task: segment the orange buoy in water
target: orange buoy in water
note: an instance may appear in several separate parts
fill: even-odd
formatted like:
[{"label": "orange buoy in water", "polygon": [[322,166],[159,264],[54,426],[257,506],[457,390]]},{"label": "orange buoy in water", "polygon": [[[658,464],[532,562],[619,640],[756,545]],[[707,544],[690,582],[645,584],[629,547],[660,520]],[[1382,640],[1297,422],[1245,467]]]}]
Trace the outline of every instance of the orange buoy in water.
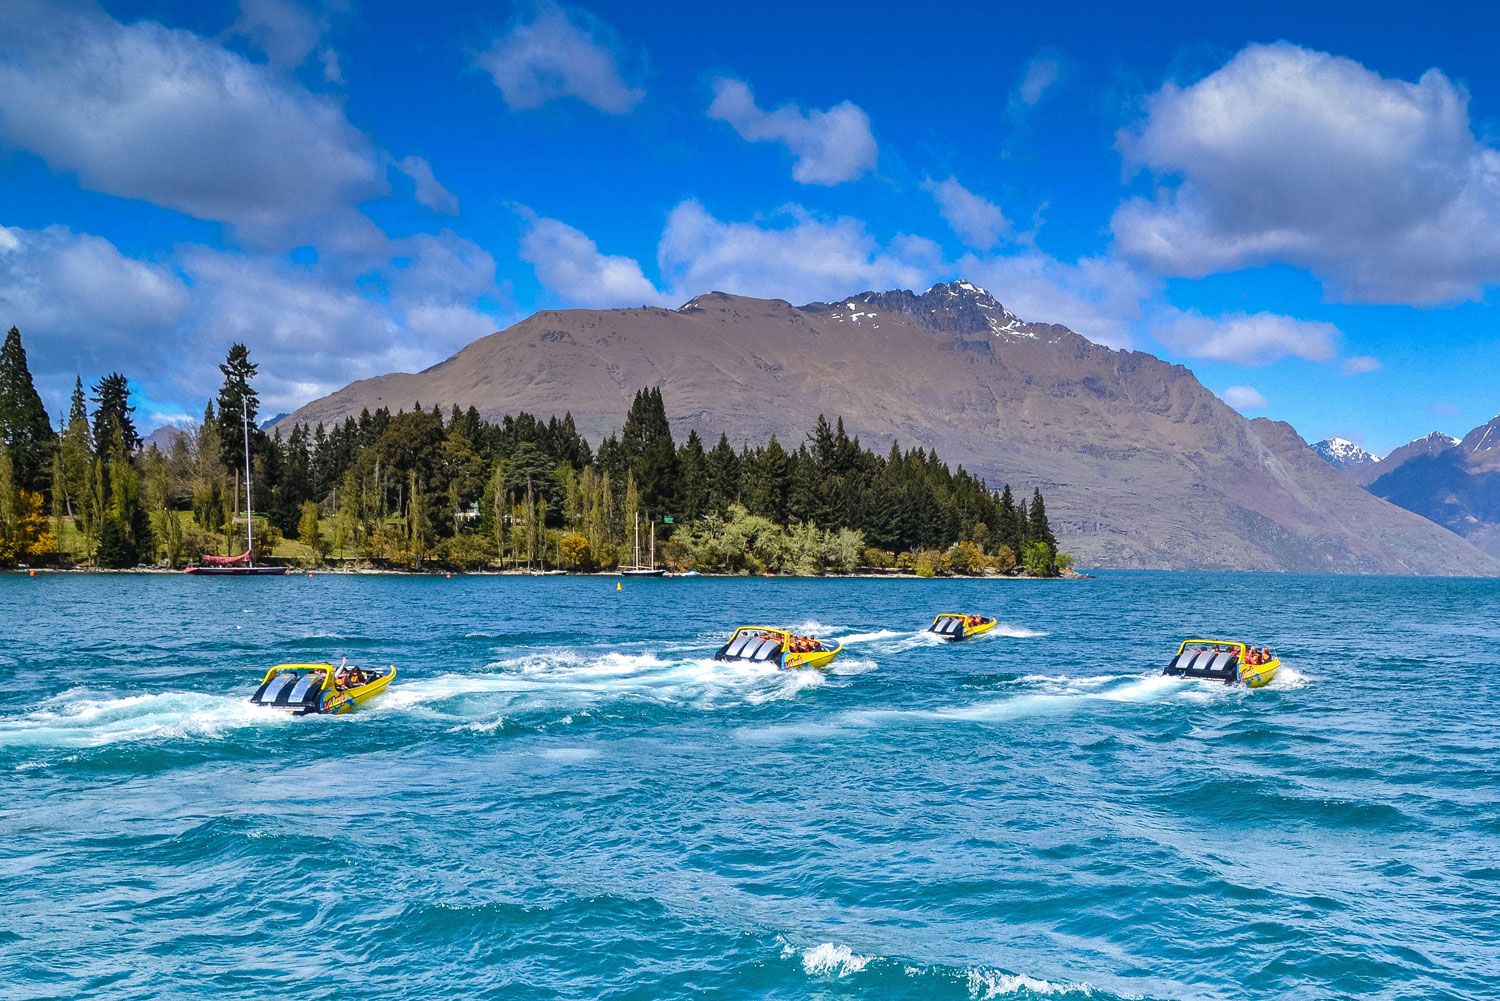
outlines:
[{"label": "orange buoy in water", "polygon": [[449,573],[445,575],[445,579],[451,579],[451,573]]},{"label": "orange buoy in water", "polygon": [[34,578],[36,574],[34,568],[33,570],[29,570],[29,576]]}]

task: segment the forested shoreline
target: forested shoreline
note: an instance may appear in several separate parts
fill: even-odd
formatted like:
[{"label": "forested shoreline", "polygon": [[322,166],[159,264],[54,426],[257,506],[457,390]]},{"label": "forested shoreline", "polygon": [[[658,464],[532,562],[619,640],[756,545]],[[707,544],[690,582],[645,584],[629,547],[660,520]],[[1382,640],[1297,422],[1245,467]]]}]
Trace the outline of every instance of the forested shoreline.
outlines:
[{"label": "forested shoreline", "polygon": [[525,412],[490,423],[474,408],[376,410],[328,427],[294,425],[286,435],[258,428],[257,367],[243,344],[233,345],[220,369],[225,380],[198,424],[173,436],[165,450],[140,438],[126,376],[109,372],[86,392],[79,377],[67,413],[55,431],[31,380],[19,332],[12,327],[0,351],[0,565],[182,566],[202,555],[243,552],[245,437],[241,414],[248,415],[258,560],[270,557],[309,567],[356,560],[377,568],[607,570],[645,560],[654,530],[658,566],[711,573],[1060,574],[1072,561],[1057,549],[1039,489],[1019,500],[920,447],[877,454],[824,418],[792,449],[777,440],[735,448],[725,433],[709,448],[693,430],[680,445],[673,438],[659,387],[638,390],[620,431],[591,448],[569,415],[543,420]]}]

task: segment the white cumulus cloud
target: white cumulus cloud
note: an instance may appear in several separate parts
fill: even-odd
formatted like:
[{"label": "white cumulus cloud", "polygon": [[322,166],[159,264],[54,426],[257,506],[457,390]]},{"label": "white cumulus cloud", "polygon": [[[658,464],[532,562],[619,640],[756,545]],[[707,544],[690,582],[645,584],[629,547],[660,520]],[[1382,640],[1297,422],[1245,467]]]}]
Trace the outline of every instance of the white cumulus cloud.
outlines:
[{"label": "white cumulus cloud", "polygon": [[536,109],[554,100],[573,97],[605,113],[627,114],[644,98],[644,90],[627,84],[620,69],[612,35],[602,22],[583,11],[566,9],[556,3],[540,3],[532,20],[514,26],[477,57],[477,65],[491,76],[506,103],[513,109]]},{"label": "white cumulus cloud", "polygon": [[55,225],[36,230],[0,226],[0,329],[18,326],[27,344],[29,363],[40,384],[52,383],[53,398],[65,382],[70,389],[74,375],[125,367],[127,359],[148,359],[148,364],[160,364],[162,347],[173,343],[189,302],[188,290],[181,276],[169,268],[125,257],[110,241]]},{"label": "white cumulus cloud", "polygon": [[925,180],[922,186],[936,201],[943,218],[966,245],[978,250],[988,250],[1012,235],[1012,227],[1000,208],[988,200],[970,191],[953,177],[941,181]]},{"label": "white cumulus cloud", "polygon": [[595,242],[583,232],[554,218],[532,218],[521,241],[519,256],[533,266],[540,282],[569,304],[597,308],[665,304],[667,300],[645,276],[639,263],[633,257],[603,254]]},{"label": "white cumulus cloud", "polygon": [[1413,82],[1383,77],[1352,60],[1284,43],[1248,46],[1217,71],[1190,85],[1167,84],[1148,99],[1143,120],[1118,134],[1117,144],[1129,166],[1151,171],[1160,185],[1153,197],[1129,199],[1116,210],[1111,224],[1121,252],[1164,274],[1196,276],[1277,262],[1303,267],[1320,277],[1332,293],[1349,301],[1432,304],[1480,297],[1485,286],[1500,280],[1500,151],[1474,138],[1465,90],[1434,68]]},{"label": "white cumulus cloud", "polygon": [[1228,386],[1220,395],[1224,402],[1239,411],[1263,410],[1268,407],[1268,402],[1264,395],[1253,387],[1244,385]]},{"label": "white cumulus cloud", "polygon": [[1085,257],[1070,263],[1034,248],[1017,253],[991,256],[966,254],[957,265],[955,273],[969,277],[994,293],[1008,309],[1025,321],[1061,323],[1090,340],[1114,348],[1127,348],[1134,342],[1133,331],[1143,314],[1143,304],[1157,292],[1157,283],[1123,261],[1106,256]]},{"label": "white cumulus cloud", "polygon": [[1254,366],[1269,364],[1288,356],[1315,361],[1327,361],[1335,356],[1340,333],[1336,325],[1266,312],[1252,314],[1236,313],[1210,317],[1191,311],[1167,309],[1152,327],[1151,333],[1157,340],[1184,355]]},{"label": "white cumulus cloud", "polygon": [[240,15],[230,29],[229,34],[244,37],[256,48],[263,52],[272,65],[282,69],[299,67],[318,45],[328,28],[326,18],[315,16],[306,8],[290,0],[240,0]]},{"label": "white cumulus cloud", "polygon": [[877,146],[867,114],[855,104],[846,100],[824,111],[814,109],[806,112],[792,102],[770,112],[760,110],[748,85],[740,80],[721,78],[713,82],[714,98],[708,110],[709,118],[728,122],[742,138],[752,142],[781,142],[794,157],[793,176],[800,183],[830,186],[854,180],[876,166]]},{"label": "white cumulus cloud", "polygon": [[725,222],[714,217],[699,202],[688,199],[672,210],[658,247],[658,261],[664,280],[680,300],[712,290],[757,297],[779,298],[798,303],[820,300],[831,301],[864,289],[924,288],[943,272],[941,249],[929,239],[901,235],[884,244],[871,235],[861,221],[846,217],[821,219],[796,206],[787,207],[781,217],[786,224],[768,226],[755,222]]},{"label": "white cumulus cloud", "polygon": [[454,215],[459,214],[459,202],[457,197],[450,192],[435,178],[430,164],[424,157],[408,156],[394,163],[393,166],[412,180],[414,184],[414,197],[417,202],[441,214]]},{"label": "white cumulus cloud", "polygon": [[348,123],[338,102],[311,93],[268,66],[256,64],[194,34],[145,20],[123,25],[99,11],[15,0],[0,6],[0,138],[38,154],[56,171],[75,174],[85,188],[150,202],[200,218],[254,228],[275,229],[323,217],[386,190],[375,152],[365,136]]}]

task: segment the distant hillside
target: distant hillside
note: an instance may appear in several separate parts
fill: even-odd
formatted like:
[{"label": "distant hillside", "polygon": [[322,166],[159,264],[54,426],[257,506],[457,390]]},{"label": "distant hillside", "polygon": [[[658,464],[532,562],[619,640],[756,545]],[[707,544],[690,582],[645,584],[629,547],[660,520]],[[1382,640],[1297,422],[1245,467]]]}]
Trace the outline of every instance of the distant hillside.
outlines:
[{"label": "distant hillside", "polygon": [[959,281],[922,292],[869,292],[833,303],[792,304],[710,292],[676,309],[545,311],[471,344],[428,371],[364,380],[305,406],[281,422],[326,423],[380,407],[475,405],[487,418],[524,410],[545,416],[569,411],[591,441],[616,428],[638,386],[661,385],[675,432],[761,442],[773,432],[794,442],[822,414],[843,416],[846,426],[872,446],[920,444],[1020,492],[1041,485],[1057,535],[1082,566],[1481,574],[1500,573],[1500,565],[1444,529],[1370,495],[1332,469],[1285,424],[1245,419],[1204,388],[1189,371],[1144,353],[1104,348],[1062,326],[1021,321],[980,288]]},{"label": "distant hillside", "polygon": [[154,445],[163,453],[170,453],[177,438],[189,433],[183,429],[172,425],[165,425],[154,430],[143,440],[141,448],[145,449]]},{"label": "distant hillside", "polygon": [[1381,464],[1386,470],[1368,486],[1372,493],[1448,528],[1492,555],[1500,558],[1500,415],[1475,429],[1460,440],[1437,432],[1397,449]]}]

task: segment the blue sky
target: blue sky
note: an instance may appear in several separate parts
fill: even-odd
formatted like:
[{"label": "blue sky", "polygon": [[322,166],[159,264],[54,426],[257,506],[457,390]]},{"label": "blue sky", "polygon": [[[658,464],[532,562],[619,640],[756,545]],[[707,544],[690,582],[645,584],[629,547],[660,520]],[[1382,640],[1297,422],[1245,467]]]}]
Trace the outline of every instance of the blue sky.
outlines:
[{"label": "blue sky", "polygon": [[895,4],[436,4],[246,0],[241,3],[58,3],[12,0],[0,7],[0,324],[20,326],[47,404],[60,410],[75,376],[123,370],[138,387],[144,424],[200,414],[230,340],[250,344],[268,408],[284,411],[360,377],[423,367],[541,307],[676,304],[712,289],[806,301],[966,276],[1024,318],[1065,323],[1092,339],[1180,361],[1245,414],[1289,420],[1309,441],[1339,433],[1380,453],[1436,428],[1460,434],[1500,411],[1500,340],[1490,299],[1500,278],[1500,72],[1492,57],[1493,24],[1478,8],[1395,5],[966,5],[922,10]]}]

